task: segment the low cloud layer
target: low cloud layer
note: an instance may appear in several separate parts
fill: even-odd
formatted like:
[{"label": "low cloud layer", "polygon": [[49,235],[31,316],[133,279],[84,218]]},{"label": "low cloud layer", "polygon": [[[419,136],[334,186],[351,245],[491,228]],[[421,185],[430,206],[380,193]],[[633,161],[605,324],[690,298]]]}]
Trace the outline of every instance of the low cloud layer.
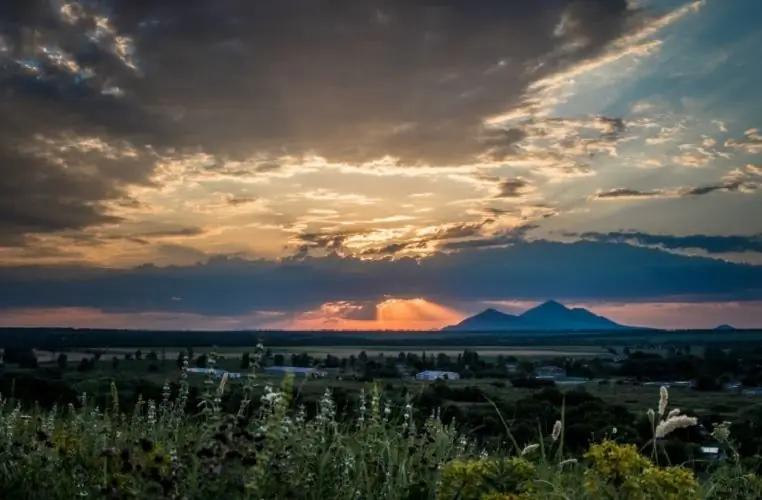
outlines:
[{"label": "low cloud layer", "polygon": [[589,232],[578,235],[585,239],[602,242],[617,243],[633,242],[642,245],[657,246],[673,250],[692,249],[700,249],[712,254],[755,252],[762,252],[762,234],[751,235],[747,236],[735,235],[695,235],[681,236],[650,234],[633,231],[624,231],[607,233]]},{"label": "low cloud layer", "polygon": [[601,300],[609,301],[688,300],[693,302],[730,300],[739,301],[762,299],[762,266],[736,264],[718,260],[684,256],[619,243],[579,242],[570,244],[542,241],[514,243],[510,246],[439,254],[420,261],[409,259],[369,261],[335,256],[281,261],[247,261],[234,258],[217,258],[197,266],[158,268],[148,266],[127,270],[61,270],[5,269],[0,274],[0,303],[5,308],[87,307],[116,312],[181,312],[215,316],[249,314],[255,311],[304,311],[320,309],[326,303],[380,303],[388,297],[424,298],[444,305],[487,300],[543,300],[550,297],[570,301]]}]

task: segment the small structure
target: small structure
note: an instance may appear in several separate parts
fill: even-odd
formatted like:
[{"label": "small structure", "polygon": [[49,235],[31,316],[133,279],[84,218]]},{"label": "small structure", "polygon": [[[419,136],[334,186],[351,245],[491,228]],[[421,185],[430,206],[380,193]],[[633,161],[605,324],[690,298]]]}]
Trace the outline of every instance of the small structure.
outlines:
[{"label": "small structure", "polygon": [[292,374],[295,376],[303,376],[305,377],[310,376],[314,378],[321,377],[321,378],[327,376],[326,372],[318,370],[314,368],[308,367],[280,366],[268,366],[264,368],[265,373],[284,375],[288,373]]},{"label": "small structure", "polygon": [[544,366],[535,369],[535,378],[540,379],[548,379],[552,380],[563,379],[567,377],[567,372],[562,368],[554,366]]},{"label": "small structure", "polygon": [[240,378],[244,375],[242,373],[232,372],[210,368],[202,368],[190,367],[186,369],[188,373],[210,374],[216,378],[222,378],[226,373],[228,376],[228,378],[235,379]]},{"label": "small structure", "polygon": [[415,375],[415,380],[436,380],[440,379],[449,380],[456,380],[460,379],[460,375],[456,372],[442,371],[423,371]]}]

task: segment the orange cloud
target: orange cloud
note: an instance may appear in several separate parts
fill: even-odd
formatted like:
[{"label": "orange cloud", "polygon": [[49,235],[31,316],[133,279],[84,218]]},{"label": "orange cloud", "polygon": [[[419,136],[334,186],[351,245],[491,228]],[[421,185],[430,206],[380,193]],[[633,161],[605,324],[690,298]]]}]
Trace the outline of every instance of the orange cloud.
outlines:
[{"label": "orange cloud", "polygon": [[459,322],[465,315],[461,312],[421,298],[406,299],[391,298],[379,303],[336,302],[324,304],[320,309],[302,314],[284,326],[289,329],[302,330],[322,329],[355,330],[431,330]]}]

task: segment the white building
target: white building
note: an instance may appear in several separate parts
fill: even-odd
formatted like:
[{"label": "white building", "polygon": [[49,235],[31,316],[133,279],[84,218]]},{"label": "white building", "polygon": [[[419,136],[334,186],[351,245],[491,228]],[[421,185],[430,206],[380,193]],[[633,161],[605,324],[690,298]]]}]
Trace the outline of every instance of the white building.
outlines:
[{"label": "white building", "polygon": [[235,379],[240,378],[244,375],[242,373],[232,372],[228,372],[224,370],[219,370],[211,368],[204,368],[188,367],[186,372],[191,373],[210,374],[217,378],[221,378],[224,374],[228,374],[228,378]]},{"label": "white building", "polygon": [[566,371],[562,368],[554,366],[544,366],[535,369],[535,377],[538,379],[547,379],[554,380],[563,379],[567,377]]},{"label": "white building", "polygon": [[456,372],[440,371],[424,371],[415,375],[415,380],[435,380],[440,379],[455,380],[460,379],[460,375]]}]

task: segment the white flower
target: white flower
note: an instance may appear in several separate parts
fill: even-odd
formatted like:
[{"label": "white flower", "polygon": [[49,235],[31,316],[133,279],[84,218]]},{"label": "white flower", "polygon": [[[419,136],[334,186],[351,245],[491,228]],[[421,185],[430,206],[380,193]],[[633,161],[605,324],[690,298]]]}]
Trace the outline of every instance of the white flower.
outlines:
[{"label": "white flower", "polygon": [[523,456],[527,455],[539,448],[539,444],[530,444],[526,446],[525,446],[519,455]]},{"label": "white flower", "polygon": [[662,416],[665,414],[668,403],[669,396],[668,391],[666,386],[661,386],[660,391],[660,399],[658,409],[658,416]]},{"label": "white flower", "polygon": [[563,423],[559,420],[557,420],[554,425],[552,432],[551,437],[553,441],[557,441],[559,438],[561,434],[563,427]]},{"label": "white flower", "polygon": [[655,438],[663,438],[678,429],[685,428],[697,425],[697,420],[695,417],[691,417],[684,415],[676,415],[660,422],[655,429]]}]

